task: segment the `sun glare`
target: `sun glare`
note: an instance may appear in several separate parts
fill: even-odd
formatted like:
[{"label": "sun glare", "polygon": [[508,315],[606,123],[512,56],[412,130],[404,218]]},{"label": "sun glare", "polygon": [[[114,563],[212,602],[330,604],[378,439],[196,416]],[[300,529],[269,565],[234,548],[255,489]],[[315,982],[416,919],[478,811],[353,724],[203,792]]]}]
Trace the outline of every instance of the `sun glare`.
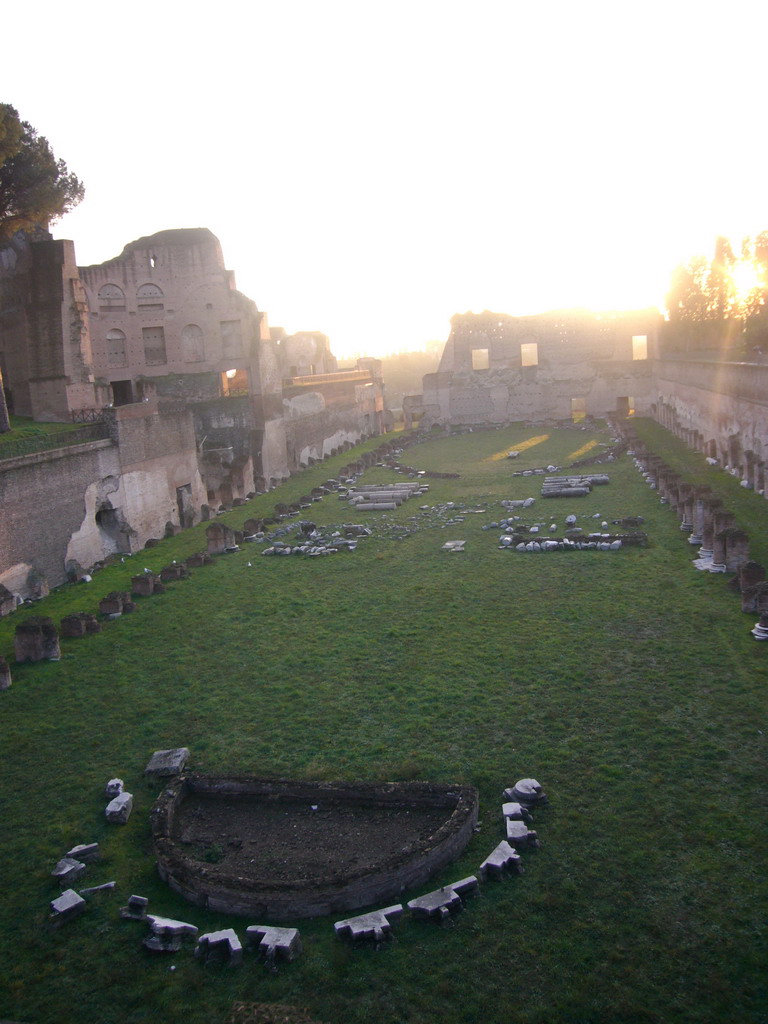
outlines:
[{"label": "sun glare", "polygon": [[740,261],[734,267],[731,273],[731,277],[735,286],[738,300],[746,300],[754,290],[762,285],[761,276],[755,264],[748,261]]}]

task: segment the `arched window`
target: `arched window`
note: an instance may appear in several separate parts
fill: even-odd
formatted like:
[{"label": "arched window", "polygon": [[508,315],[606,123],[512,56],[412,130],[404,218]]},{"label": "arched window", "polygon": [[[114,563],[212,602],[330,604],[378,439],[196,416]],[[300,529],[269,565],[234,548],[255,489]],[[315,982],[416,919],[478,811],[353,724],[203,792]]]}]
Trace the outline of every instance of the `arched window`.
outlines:
[{"label": "arched window", "polygon": [[112,329],[107,332],[106,338],[107,346],[107,362],[109,366],[118,367],[127,365],[126,344],[126,337],[123,331],[116,329]]},{"label": "arched window", "polygon": [[164,306],[162,290],[156,285],[152,283],[147,283],[139,287],[137,293],[137,299],[139,311],[148,311],[163,310]]},{"label": "arched window", "polygon": [[102,286],[98,293],[99,311],[107,313],[112,312],[125,312],[125,296],[123,291],[119,286],[109,283]]},{"label": "arched window", "polygon": [[195,324],[189,324],[184,326],[181,333],[182,347],[182,357],[185,362],[193,362],[204,361],[205,357],[204,342],[204,337],[201,328]]}]

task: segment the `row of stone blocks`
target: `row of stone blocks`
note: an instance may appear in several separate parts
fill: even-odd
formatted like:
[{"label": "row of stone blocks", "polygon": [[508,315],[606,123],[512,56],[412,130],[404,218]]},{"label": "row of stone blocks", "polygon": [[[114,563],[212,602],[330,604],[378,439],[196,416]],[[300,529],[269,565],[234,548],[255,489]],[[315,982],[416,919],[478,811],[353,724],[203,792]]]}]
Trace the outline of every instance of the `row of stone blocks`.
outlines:
[{"label": "row of stone blocks", "polygon": [[636,437],[630,435],[635,462],[649,484],[658,491],[662,503],[669,505],[679,517],[681,530],[690,534],[689,543],[700,546],[700,557],[711,560],[710,570],[736,572],[749,561],[749,539],[747,534],[736,525],[735,514],[724,508],[722,500],[715,497],[709,485],[695,486],[686,482],[659,457],[651,454]]},{"label": "row of stone blocks", "polygon": [[[463,897],[478,892],[480,882],[490,877],[501,878],[511,872],[523,873],[520,850],[536,848],[540,845],[536,832],[528,828],[533,808],[546,802],[547,798],[540,784],[534,779],[521,779],[512,787],[504,791],[505,802],[501,808],[507,836],[480,865],[478,876],[471,875],[409,901],[407,905],[414,919],[431,919],[443,923],[463,908]],[[391,936],[391,925],[402,916],[404,908],[400,903],[386,908],[336,922],[334,929],[338,936],[349,938],[352,942],[372,941],[378,944]]]}]

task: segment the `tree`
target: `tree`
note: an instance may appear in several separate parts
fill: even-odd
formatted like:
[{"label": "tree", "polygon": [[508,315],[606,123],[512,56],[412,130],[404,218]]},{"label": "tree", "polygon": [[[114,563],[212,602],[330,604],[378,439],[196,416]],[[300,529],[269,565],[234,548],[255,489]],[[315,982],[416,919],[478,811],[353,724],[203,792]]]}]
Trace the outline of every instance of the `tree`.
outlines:
[{"label": "tree", "polygon": [[[31,125],[21,120],[15,108],[8,104],[0,103],[0,242],[11,242],[18,231],[31,229],[57,219],[77,205],[83,197],[84,187],[75,175],[69,172],[64,161],[55,157],[47,140],[39,135]],[[0,371],[0,433],[9,431],[10,426],[1,370]]]},{"label": "tree", "polygon": [[83,199],[84,187],[77,177],[68,171],[65,161],[55,158],[48,142],[28,123],[20,120],[17,111],[10,104],[0,104],[0,241],[10,239],[16,232],[43,225],[64,215]]},{"label": "tree", "polygon": [[703,257],[695,257],[686,265],[679,265],[674,272],[666,301],[670,321],[701,321],[708,318],[708,302],[706,282],[707,262]]}]

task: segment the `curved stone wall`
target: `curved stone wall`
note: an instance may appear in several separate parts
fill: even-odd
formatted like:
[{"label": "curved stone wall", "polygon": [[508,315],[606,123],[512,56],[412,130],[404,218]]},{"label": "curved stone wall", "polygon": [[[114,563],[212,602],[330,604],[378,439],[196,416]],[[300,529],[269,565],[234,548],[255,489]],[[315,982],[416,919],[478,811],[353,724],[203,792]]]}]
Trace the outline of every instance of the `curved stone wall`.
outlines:
[{"label": "curved stone wall", "polygon": [[[423,883],[435,872],[458,857],[468,843],[478,819],[478,794],[474,788],[465,786],[439,786],[427,783],[320,783],[262,780],[244,777],[218,777],[185,775],[164,788],[152,812],[153,840],[160,876],[177,892],[193,904],[218,911],[279,921],[318,916],[361,908],[394,897]],[[358,808],[363,827],[367,809],[388,807],[409,810],[445,810],[444,822],[426,838],[417,838],[389,856],[359,868],[352,867],[341,871],[331,863],[321,876],[274,879],[230,872],[223,866],[197,859],[180,841],[176,824],[185,801],[193,798],[214,799],[218,796],[227,800],[262,801],[266,803],[299,801]]]}]

